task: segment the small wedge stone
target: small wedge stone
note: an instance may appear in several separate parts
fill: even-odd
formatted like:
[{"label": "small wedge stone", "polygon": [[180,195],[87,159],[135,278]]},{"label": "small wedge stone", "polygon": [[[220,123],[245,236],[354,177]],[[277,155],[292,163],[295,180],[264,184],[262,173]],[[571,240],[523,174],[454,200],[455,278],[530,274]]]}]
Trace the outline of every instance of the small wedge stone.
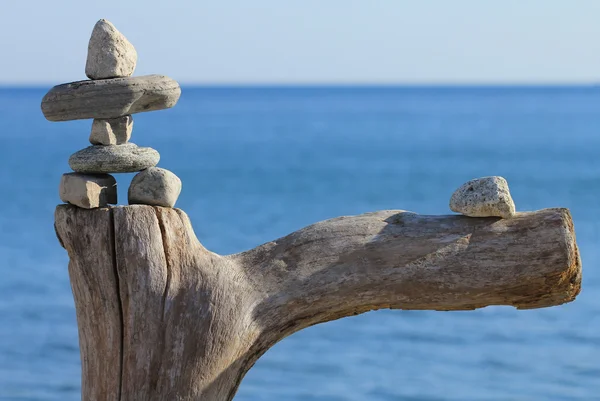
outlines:
[{"label": "small wedge stone", "polygon": [[105,79],[121,77],[128,77],[132,75],[135,69],[137,61],[137,53],[134,47],[126,38],[122,33],[117,30],[113,24],[106,20],[100,19],[94,27],[88,46],[88,51],[85,72],[90,79]]},{"label": "small wedge stone", "polygon": [[119,145],[127,143],[131,136],[133,125],[133,120],[131,115],[110,119],[94,119],[89,140],[94,145]]},{"label": "small wedge stone", "polygon": [[69,165],[75,172],[86,173],[120,173],[137,172],[156,165],[160,158],[159,153],[154,149],[147,147],[139,147],[135,144],[130,142],[122,145],[112,145],[106,146],[98,145],[90,146],[77,152],[70,156],[69,161]]},{"label": "small wedge stone", "polygon": [[174,80],[168,77],[160,75],[149,75],[147,76],[120,78],[101,80],[88,80],[64,84],[53,87],[43,98],[41,106],[44,116],[50,121],[64,121],[93,118],[98,119],[109,119],[137,113],[166,109],[174,106],[180,97],[181,91],[179,84]]},{"label": "small wedge stone", "polygon": [[182,188],[182,182],[176,175],[168,170],[156,167],[151,167],[139,173],[133,178],[128,191],[128,201],[130,205],[135,204],[142,204],[155,206],[174,207]]},{"label": "small wedge stone", "polygon": [[495,176],[490,176],[476,179],[469,181],[456,190],[453,194],[450,201],[450,209],[455,212],[472,217],[494,217],[511,218],[515,213],[515,204],[510,194],[507,181],[503,177]]},{"label": "small wedge stone", "polygon": [[59,188],[60,199],[64,202],[66,202],[82,208],[89,209],[101,207],[106,207],[110,204],[117,204],[117,186],[115,178],[107,174],[93,174],[67,173],[62,176]]}]

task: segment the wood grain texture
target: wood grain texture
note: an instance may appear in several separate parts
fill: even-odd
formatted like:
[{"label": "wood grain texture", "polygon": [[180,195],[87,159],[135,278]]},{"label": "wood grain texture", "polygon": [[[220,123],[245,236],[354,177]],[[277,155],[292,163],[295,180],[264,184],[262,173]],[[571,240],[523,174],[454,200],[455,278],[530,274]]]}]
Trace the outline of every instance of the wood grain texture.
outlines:
[{"label": "wood grain texture", "polygon": [[123,353],[122,400],[152,399],[151,395],[154,391],[155,375],[161,364],[163,345],[163,297],[167,283],[167,267],[160,228],[155,214],[146,208],[135,207],[127,208],[115,207],[113,211],[115,232],[116,269],[118,273],[119,291],[123,314]]},{"label": "wood grain texture", "polygon": [[94,209],[94,213],[85,213],[89,210],[67,205],[57,207],[55,214],[55,228],[62,245],[70,255],[69,272],[76,310],[82,368],[82,400],[120,400],[122,347],[122,317],[113,255],[114,251],[113,222],[110,209]]},{"label": "wood grain texture", "polygon": [[[71,258],[71,277],[78,313],[82,345],[82,357],[94,363],[83,365],[85,379],[104,373],[95,367],[107,365],[106,345],[98,338],[109,333],[122,333],[121,378],[109,380],[122,388],[118,398],[105,387],[84,379],[84,399],[231,401],[244,375],[264,352],[283,338],[299,330],[318,323],[381,308],[448,310],[467,310],[492,305],[510,305],[520,308],[540,308],[572,301],[580,291],[581,265],[571,217],[567,209],[549,209],[516,215],[513,219],[471,218],[460,216],[424,216],[402,211],[385,211],[335,219],[314,224],[280,239],[239,254],[221,257],[205,249],[197,240],[187,216],[181,210],[138,205],[108,209],[85,210],[61,204],[56,211],[56,229]],[[80,314],[99,307],[84,298],[111,300],[108,319],[79,319]],[[82,271],[112,272],[112,279],[103,276],[93,287],[81,281]],[[106,245],[112,234],[99,238],[113,217],[115,247]],[[83,239],[93,234],[94,241]]]}]

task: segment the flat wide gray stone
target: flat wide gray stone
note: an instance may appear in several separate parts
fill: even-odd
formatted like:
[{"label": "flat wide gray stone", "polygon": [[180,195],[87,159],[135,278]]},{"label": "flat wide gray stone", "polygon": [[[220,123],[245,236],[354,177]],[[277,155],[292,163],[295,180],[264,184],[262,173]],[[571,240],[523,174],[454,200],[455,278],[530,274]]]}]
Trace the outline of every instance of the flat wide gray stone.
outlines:
[{"label": "flat wide gray stone", "polygon": [[166,109],[174,106],[180,97],[181,89],[176,81],[168,77],[160,75],[148,75],[148,76],[82,81],[64,84],[53,87],[43,98],[41,106],[44,116],[51,121],[64,121],[93,118],[98,119],[109,119],[137,113]]},{"label": "flat wide gray stone", "polygon": [[120,173],[137,172],[156,165],[160,158],[159,153],[154,149],[147,147],[138,147],[134,142],[121,145],[116,145],[104,146],[100,145],[90,146],[77,152],[70,156],[69,161],[69,165],[75,172],[86,173]]},{"label": "flat wide gray stone", "polygon": [[133,125],[133,119],[131,115],[110,119],[94,119],[89,140],[94,145],[118,145],[127,143],[131,136]]},{"label": "flat wide gray stone", "polygon": [[511,218],[515,213],[515,204],[510,194],[507,182],[503,177],[494,176],[475,179],[469,181],[456,190],[452,196],[450,202],[450,209],[455,212],[472,217],[494,217]]},{"label": "flat wide gray stone", "polygon": [[106,20],[102,19],[94,26],[88,46],[88,52],[85,73],[91,79],[104,79],[120,77],[128,77],[133,74],[137,61],[137,53],[133,45],[128,41],[124,35],[115,28],[113,24]]},{"label": "flat wide gray stone", "polygon": [[155,206],[174,207],[182,188],[181,180],[173,173],[165,169],[155,167],[151,167],[139,173],[133,178],[128,191],[128,200],[129,204],[141,204]]},{"label": "flat wide gray stone", "polygon": [[67,173],[62,176],[59,188],[59,194],[62,201],[75,205],[79,207],[88,209],[108,206],[108,204],[117,204],[117,184],[115,178],[107,174],[93,174]]}]

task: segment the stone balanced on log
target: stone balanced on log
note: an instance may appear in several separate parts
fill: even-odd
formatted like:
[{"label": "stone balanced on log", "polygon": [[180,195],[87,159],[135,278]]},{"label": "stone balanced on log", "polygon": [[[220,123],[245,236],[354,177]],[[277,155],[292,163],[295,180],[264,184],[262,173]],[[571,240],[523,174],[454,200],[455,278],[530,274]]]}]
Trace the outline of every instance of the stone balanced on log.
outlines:
[{"label": "stone balanced on log", "polygon": [[[171,173],[155,167],[158,154],[127,142],[131,133],[131,114],[173,106],[179,95],[177,83],[163,76],[131,78],[136,58],[133,48],[107,21],[100,21],[90,42],[87,75],[95,80],[55,87],[44,100],[43,111],[51,121],[94,117],[91,139],[93,146],[72,156],[71,165],[77,172],[63,176],[64,199],[81,207],[61,204],[55,209],[55,232],[69,256],[69,273],[76,311],[81,355],[82,400],[149,401],[231,401],[244,375],[267,350],[282,339],[306,327],[378,309],[433,310],[471,310],[491,305],[511,305],[520,309],[549,307],[572,301],[580,291],[582,271],[571,214],[564,208],[515,213],[505,180],[490,176],[465,184],[452,197],[451,208],[464,215],[428,216],[401,210],[386,210],[322,221],[255,248],[231,255],[219,255],[205,248],[196,237],[186,212],[172,207],[182,183]],[[129,201],[135,206],[97,207],[115,202],[111,172],[142,170],[130,184]]]},{"label": "stone balanced on log", "polygon": [[109,174],[140,172],[133,180],[128,192],[129,203],[173,207],[181,191],[181,180],[170,171],[155,167],[161,158],[157,151],[148,147],[140,147],[130,142],[133,126],[132,114],[171,108],[177,103],[181,92],[179,84],[171,78],[159,75],[132,77],[137,61],[137,54],[133,46],[109,21],[102,19],[94,26],[89,43],[85,73],[92,80],[69,83],[56,86],[49,91],[42,100],[42,111],[49,121],[65,121],[83,119],[93,119],[89,140],[92,145],[71,155],[68,162],[74,173],[63,174],[59,188],[60,200],[84,208],[97,208],[117,203],[117,188],[115,179]]},{"label": "stone balanced on log", "polygon": [[516,214],[515,205],[509,190],[507,181],[503,177],[495,176],[489,176],[471,180],[464,184],[455,191],[451,197],[450,204],[450,209],[455,212],[472,217],[492,217],[511,218]]}]

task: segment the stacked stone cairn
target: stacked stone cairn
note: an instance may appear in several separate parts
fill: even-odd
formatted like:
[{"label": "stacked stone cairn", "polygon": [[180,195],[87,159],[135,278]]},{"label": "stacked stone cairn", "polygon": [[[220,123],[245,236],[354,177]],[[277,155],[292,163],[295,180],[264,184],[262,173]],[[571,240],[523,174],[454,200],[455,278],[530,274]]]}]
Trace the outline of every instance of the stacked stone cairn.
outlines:
[{"label": "stacked stone cairn", "polygon": [[510,193],[507,182],[503,177],[497,176],[489,176],[470,180],[457,189],[453,194],[450,200],[450,209],[455,212],[472,217],[493,217],[510,218],[514,216],[516,212],[515,205]]},{"label": "stacked stone cairn", "polygon": [[69,165],[74,172],[63,175],[59,187],[59,193],[62,201],[87,209],[102,207],[117,203],[117,188],[115,178],[109,174],[138,172],[131,182],[128,193],[128,204],[142,204],[167,207],[174,207],[181,190],[181,180],[170,171],[157,167],[160,156],[156,150],[148,147],[140,147],[130,141],[133,125],[132,114],[171,108],[177,103],[181,92],[179,84],[171,78],[160,75],[132,77],[137,61],[137,52],[133,46],[109,21],[102,19],[95,25],[89,43],[85,73],[90,80],[81,81],[54,86],[43,98],[41,108],[47,120],[54,121],[66,121],[82,119],[93,119],[89,140],[92,145],[71,155]]}]

